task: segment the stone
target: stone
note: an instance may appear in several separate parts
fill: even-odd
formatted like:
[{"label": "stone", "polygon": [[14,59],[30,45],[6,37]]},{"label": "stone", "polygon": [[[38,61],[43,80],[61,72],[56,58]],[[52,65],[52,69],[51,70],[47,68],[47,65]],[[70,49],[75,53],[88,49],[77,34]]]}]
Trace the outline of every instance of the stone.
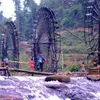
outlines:
[{"label": "stone", "polygon": [[95,81],[100,81],[100,75],[88,75],[87,78],[88,80]]},{"label": "stone", "polygon": [[47,76],[45,79],[45,81],[53,81],[66,82],[70,82],[70,77],[65,75],[50,75],[52,76]]},{"label": "stone", "polygon": [[23,100],[21,97],[21,96],[11,94],[11,95],[0,96],[0,100]]}]

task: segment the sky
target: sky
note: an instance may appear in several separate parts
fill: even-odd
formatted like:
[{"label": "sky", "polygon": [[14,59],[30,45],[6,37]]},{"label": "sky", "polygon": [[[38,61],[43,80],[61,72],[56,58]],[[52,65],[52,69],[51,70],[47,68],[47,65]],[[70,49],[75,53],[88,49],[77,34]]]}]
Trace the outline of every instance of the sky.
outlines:
[{"label": "sky", "polygon": [[[0,11],[3,11],[3,15],[8,18],[11,17],[13,17],[13,21],[15,19],[14,15],[15,16],[14,12],[15,8],[14,7],[14,2],[13,4],[12,0],[0,0],[0,2],[2,2],[1,6],[0,7]],[[38,5],[40,2],[40,0],[34,0]]]}]

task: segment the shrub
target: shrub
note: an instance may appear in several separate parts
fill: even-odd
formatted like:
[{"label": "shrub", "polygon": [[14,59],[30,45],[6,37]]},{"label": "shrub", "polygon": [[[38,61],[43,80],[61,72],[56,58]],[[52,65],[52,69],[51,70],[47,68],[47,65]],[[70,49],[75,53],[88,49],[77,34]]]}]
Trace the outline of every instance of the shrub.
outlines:
[{"label": "shrub", "polygon": [[69,66],[65,69],[68,71],[75,72],[79,71],[79,67],[76,65],[74,64]]}]

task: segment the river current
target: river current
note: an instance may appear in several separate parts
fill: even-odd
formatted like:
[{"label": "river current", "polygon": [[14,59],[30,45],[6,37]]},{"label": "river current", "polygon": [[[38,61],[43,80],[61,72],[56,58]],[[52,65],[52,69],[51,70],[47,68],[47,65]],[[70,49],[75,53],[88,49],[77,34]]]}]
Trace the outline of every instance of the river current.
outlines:
[{"label": "river current", "polygon": [[67,83],[63,83],[56,81],[45,82],[45,77],[38,77],[24,76],[20,77],[18,76],[4,77],[0,76],[0,100],[100,100],[100,81],[96,81],[96,82],[88,80],[84,77],[71,77],[71,82]]}]

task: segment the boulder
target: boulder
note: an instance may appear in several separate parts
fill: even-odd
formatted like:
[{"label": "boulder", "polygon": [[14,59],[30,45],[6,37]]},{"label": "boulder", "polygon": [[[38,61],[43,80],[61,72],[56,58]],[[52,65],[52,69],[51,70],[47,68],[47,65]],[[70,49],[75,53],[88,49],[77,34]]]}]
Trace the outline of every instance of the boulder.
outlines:
[{"label": "boulder", "polygon": [[68,87],[64,84],[60,82],[56,82],[50,81],[52,82],[46,82],[45,85],[47,88],[58,89],[66,89],[64,88],[68,89]]},{"label": "boulder", "polygon": [[66,82],[70,82],[70,77],[69,76],[61,75],[49,75],[51,76],[47,76],[45,79],[45,81],[53,81]]},{"label": "boulder", "polygon": [[100,81],[100,75],[88,75],[87,78],[88,80],[95,81]]}]

